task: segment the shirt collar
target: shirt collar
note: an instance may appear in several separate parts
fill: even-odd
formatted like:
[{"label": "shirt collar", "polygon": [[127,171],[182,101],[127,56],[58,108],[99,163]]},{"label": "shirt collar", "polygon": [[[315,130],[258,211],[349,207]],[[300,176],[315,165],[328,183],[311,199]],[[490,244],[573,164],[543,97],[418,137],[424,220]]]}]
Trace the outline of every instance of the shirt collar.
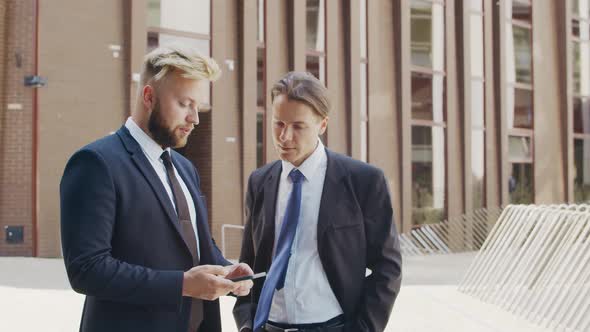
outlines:
[{"label": "shirt collar", "polygon": [[297,168],[304,176],[309,182],[313,178],[319,169],[327,164],[327,158],[324,146],[320,139],[318,137],[318,143],[313,153],[298,167],[296,167],[288,161],[282,161],[282,169],[281,178],[286,179],[291,171],[295,168]]},{"label": "shirt collar", "polygon": [[[145,155],[150,159],[154,161],[161,161],[160,157],[165,150],[140,128],[130,116],[126,121],[125,126],[129,131],[131,135],[138,143],[142,149]],[[170,152],[170,148],[167,148],[166,151]]]}]

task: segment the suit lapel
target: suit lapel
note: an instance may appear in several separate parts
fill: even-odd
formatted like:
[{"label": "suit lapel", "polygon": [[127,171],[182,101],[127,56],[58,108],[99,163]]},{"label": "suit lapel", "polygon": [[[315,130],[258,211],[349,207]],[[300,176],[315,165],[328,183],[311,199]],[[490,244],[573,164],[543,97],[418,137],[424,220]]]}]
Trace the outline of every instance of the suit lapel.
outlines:
[{"label": "suit lapel", "polygon": [[190,250],[182,235],[182,230],[175,211],[168,195],[158,176],[139,145],[131,135],[126,127],[122,126],[117,132],[131,156],[131,158],[149,184],[165,212],[168,217],[168,220],[176,231],[178,235],[185,245],[186,249],[190,252]]},{"label": "suit lapel", "polygon": [[320,242],[326,231],[333,223],[332,219],[338,207],[344,200],[348,200],[346,196],[346,191],[342,184],[342,179],[346,174],[345,170],[343,169],[338,160],[331,151],[326,148],[327,160],[327,165],[326,174],[323,187],[320,204],[320,209],[318,217],[317,235],[318,247],[320,249]]},{"label": "suit lapel", "polygon": [[276,200],[277,200],[278,190],[282,165],[280,160],[273,165],[265,182],[263,190],[264,200],[264,223],[262,226],[262,234],[256,252],[260,254],[263,259],[260,261],[270,263],[272,260],[272,251],[274,246],[275,230]]}]

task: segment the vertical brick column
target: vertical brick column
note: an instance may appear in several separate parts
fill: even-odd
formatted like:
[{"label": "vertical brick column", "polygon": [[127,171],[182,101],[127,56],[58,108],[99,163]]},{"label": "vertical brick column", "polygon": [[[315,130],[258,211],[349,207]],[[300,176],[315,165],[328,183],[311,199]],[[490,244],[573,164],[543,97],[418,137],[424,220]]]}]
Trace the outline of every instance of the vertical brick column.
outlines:
[{"label": "vertical brick column", "polygon": [[[0,113],[1,117],[0,126],[0,256],[33,256],[33,233],[32,224],[34,207],[32,206],[33,198],[32,168],[33,154],[33,88],[24,86],[24,77],[34,74],[35,48],[35,33],[36,17],[34,0],[9,0],[0,3],[0,15],[4,18],[0,33],[0,61],[3,67],[0,75],[2,79]],[[24,226],[24,242],[20,244],[10,244],[6,242],[5,226]]]}]

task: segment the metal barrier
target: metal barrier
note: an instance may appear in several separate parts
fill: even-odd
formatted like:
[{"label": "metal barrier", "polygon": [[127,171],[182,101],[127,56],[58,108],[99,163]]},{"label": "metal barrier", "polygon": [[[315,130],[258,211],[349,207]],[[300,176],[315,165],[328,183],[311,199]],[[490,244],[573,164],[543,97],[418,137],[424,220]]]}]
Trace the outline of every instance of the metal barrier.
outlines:
[{"label": "metal barrier", "polygon": [[496,222],[502,211],[501,207],[489,209],[482,209],[436,224],[425,224],[399,236],[402,253],[405,256],[409,256],[435,254],[444,254],[479,250],[483,244],[490,230]]},{"label": "metal barrier", "polygon": [[506,207],[467,272],[459,287],[460,291],[489,303],[495,304],[515,314],[546,328],[571,331],[590,331],[590,205],[514,206]]},{"label": "metal barrier", "polygon": [[[482,209],[436,224],[427,224],[419,226],[408,233],[400,234],[399,238],[402,254],[408,256],[435,254],[445,254],[479,250],[483,244],[490,230],[498,219],[502,211],[501,207],[487,209]],[[221,247],[224,257],[227,253],[226,242],[226,229],[238,229],[243,230],[244,225],[223,224],[221,227]]]}]

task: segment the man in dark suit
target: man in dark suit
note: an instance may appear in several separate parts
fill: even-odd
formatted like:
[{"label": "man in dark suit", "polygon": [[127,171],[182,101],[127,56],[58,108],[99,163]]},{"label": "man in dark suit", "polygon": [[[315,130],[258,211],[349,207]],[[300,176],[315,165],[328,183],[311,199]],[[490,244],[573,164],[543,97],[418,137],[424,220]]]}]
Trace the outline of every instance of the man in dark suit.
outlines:
[{"label": "man in dark suit", "polygon": [[[246,201],[246,222],[240,261],[250,264],[256,272],[269,271],[265,282],[256,282],[250,297],[240,297],[234,308],[234,317],[240,331],[384,331],[401,283],[401,257],[387,182],[380,169],[326,149],[319,138],[326,130],[330,105],[326,89],[312,74],[291,72],[273,86],[271,95],[273,100],[272,120],[274,144],[281,160],[269,164],[253,172],[249,179]],[[372,273],[366,277],[366,268]]]},{"label": "man in dark suit", "polygon": [[178,47],[162,47],[146,55],[136,107],[127,122],[115,133],[85,146],[74,154],[67,164],[61,183],[61,229],[63,253],[69,280],[74,290],[86,295],[80,330],[84,332],[116,332],[221,331],[218,297],[232,292],[237,295],[248,295],[252,281],[233,282],[227,279],[253,273],[247,264],[232,265],[225,260],[213,241],[208,227],[206,207],[199,188],[199,175],[190,161],[170,148],[184,147],[193,128],[199,123],[198,112],[207,85],[220,75],[219,67],[214,61],[191,50]]}]

